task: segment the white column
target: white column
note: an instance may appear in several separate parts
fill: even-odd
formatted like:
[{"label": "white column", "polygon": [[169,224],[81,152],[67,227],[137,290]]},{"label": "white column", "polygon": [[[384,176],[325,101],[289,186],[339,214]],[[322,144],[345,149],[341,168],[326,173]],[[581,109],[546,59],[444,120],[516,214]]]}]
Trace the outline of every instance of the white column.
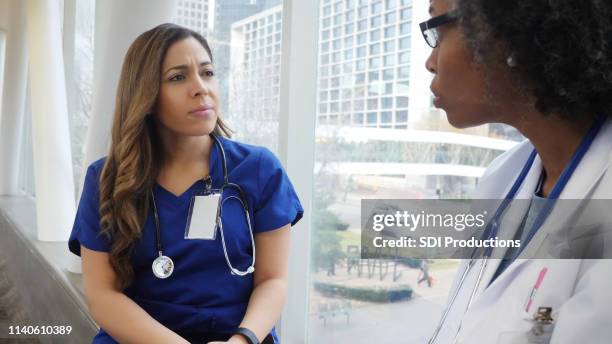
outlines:
[{"label": "white column", "polygon": [[62,45],[60,6],[58,0],[29,0],[27,12],[27,39],[30,56],[29,62],[30,73],[32,120],[32,135],[37,218],[38,239],[42,241],[66,241],[70,234],[75,214],[74,184],[70,143],[70,137]]},{"label": "white column", "polygon": [[4,77],[5,62],[6,44],[6,32],[1,29],[0,30],[0,122],[1,124],[2,112],[2,98],[4,82],[3,83]]},{"label": "white column", "polygon": [[[422,126],[424,121],[428,120],[430,115],[437,112],[432,112],[431,99],[431,92],[429,88],[432,78],[431,73],[426,69],[425,64],[428,57],[431,52],[431,48],[426,43],[420,31],[419,23],[429,18],[428,10],[429,6],[429,1],[412,1],[412,8],[411,38],[410,63],[409,90],[402,89],[396,90],[396,95],[409,96],[409,103],[408,120],[410,129],[415,129],[420,125]],[[430,130],[438,128],[426,128]]]},{"label": "white column", "polygon": [[[115,103],[115,96],[122,64],[125,55],[130,45],[138,35],[158,25],[172,20],[174,14],[175,0],[105,0],[96,2],[94,74],[94,88],[92,117],[89,125],[83,162],[84,171],[89,164],[107,154],[110,143],[110,133]],[[81,185],[85,174],[83,172]]]},{"label": "white column", "polygon": [[6,48],[4,78],[2,90],[2,107],[0,113],[0,195],[18,195],[18,176],[19,170],[23,120],[26,94],[27,62],[28,57],[25,33],[25,19],[26,1],[13,0],[2,2],[3,22],[7,22],[6,33]]},{"label": "white column", "polygon": [[305,216],[292,232],[291,253],[289,264],[289,286],[287,304],[281,318],[280,334],[282,343],[305,343],[307,335],[309,293],[310,285],[309,272],[311,211],[314,162],[317,71],[318,37],[318,1],[285,0],[283,6],[282,62],[279,128],[279,155],[293,183],[305,209]]}]

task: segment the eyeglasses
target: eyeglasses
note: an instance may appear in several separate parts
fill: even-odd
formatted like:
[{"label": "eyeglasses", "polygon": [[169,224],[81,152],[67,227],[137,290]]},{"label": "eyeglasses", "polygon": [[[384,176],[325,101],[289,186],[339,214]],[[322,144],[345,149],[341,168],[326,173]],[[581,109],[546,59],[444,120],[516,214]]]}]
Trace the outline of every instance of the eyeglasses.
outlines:
[{"label": "eyeglasses", "polygon": [[424,38],[428,45],[432,48],[437,48],[440,42],[437,28],[444,25],[451,23],[457,20],[458,18],[456,11],[451,11],[444,14],[431,18],[428,20],[419,24],[422,33]]}]

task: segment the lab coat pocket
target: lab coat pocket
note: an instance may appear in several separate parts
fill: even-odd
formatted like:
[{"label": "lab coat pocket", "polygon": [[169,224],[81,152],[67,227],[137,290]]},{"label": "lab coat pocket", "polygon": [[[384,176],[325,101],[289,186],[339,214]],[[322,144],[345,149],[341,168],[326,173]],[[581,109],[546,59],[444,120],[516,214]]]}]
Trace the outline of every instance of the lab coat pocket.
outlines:
[{"label": "lab coat pocket", "polygon": [[532,315],[523,310],[521,322],[524,325],[528,324],[528,330],[506,331],[500,333],[497,339],[497,344],[546,344],[550,343],[554,326],[554,322],[547,323],[543,323],[535,320]]}]

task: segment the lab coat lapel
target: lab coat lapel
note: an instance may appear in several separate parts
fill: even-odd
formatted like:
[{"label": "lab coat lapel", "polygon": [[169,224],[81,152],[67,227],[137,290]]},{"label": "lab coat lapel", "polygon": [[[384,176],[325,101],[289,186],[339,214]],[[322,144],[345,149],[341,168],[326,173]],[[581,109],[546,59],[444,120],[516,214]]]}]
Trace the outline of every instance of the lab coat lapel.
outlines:
[{"label": "lab coat lapel", "polygon": [[[607,121],[560,196],[563,199],[579,199],[592,198],[595,187],[607,171],[612,160],[612,121]],[[482,282],[471,309],[465,316],[461,324],[462,333],[469,333],[481,324],[483,314],[497,296],[512,284],[517,275],[533,260],[529,259],[518,259],[508,266],[504,272],[489,286],[491,280],[501,260],[497,259],[492,259],[485,270]],[[521,257],[533,257],[533,251],[540,247],[550,231],[547,227],[558,225],[573,216],[574,212],[557,208],[552,211],[548,219],[530,242]],[[515,199],[528,199],[532,197],[542,170],[541,160],[538,155]],[[515,202],[514,209],[510,208],[506,214],[518,219],[525,216],[529,202]],[[518,226],[507,223],[504,232],[504,239],[508,235],[516,233]],[[501,251],[494,251],[495,256],[500,256]],[[600,159],[603,155],[608,159]]]},{"label": "lab coat lapel", "polygon": [[[610,165],[612,158],[612,121],[608,120],[603,126],[588,151],[579,165],[560,196],[561,199],[580,199],[587,198],[597,183],[607,171]],[[608,157],[608,159],[602,159],[602,157]]]},{"label": "lab coat lapel", "polygon": [[[579,206],[580,200],[585,200],[597,197],[597,195],[593,195],[595,187],[608,170],[612,156],[612,130],[611,121],[607,121],[601,129],[600,132],[563,190],[559,199],[571,200],[577,207],[571,211],[568,211],[568,205],[553,208],[549,216],[527,246],[521,257],[530,258],[541,258],[542,252],[537,252],[547,238],[553,233],[563,228],[563,224],[567,223],[571,223],[571,219],[579,210]],[[608,157],[608,159],[603,159],[600,157]]]},{"label": "lab coat lapel", "polygon": [[[524,201],[515,202],[511,202],[511,204],[505,212],[500,227],[500,232],[498,236],[501,240],[512,240],[515,236],[529,207],[529,201],[537,185],[542,169],[542,162],[537,156],[532,165],[515,198]],[[493,277],[499,266],[501,259],[490,259],[484,271],[481,283],[475,297],[474,306],[481,301],[480,297],[489,286]],[[508,266],[504,272],[492,283],[498,283],[502,276],[506,274],[511,269],[519,268],[520,264],[516,261]],[[493,257],[502,257],[507,249],[499,247],[493,250]],[[518,163],[521,167],[525,165],[526,159]]]}]

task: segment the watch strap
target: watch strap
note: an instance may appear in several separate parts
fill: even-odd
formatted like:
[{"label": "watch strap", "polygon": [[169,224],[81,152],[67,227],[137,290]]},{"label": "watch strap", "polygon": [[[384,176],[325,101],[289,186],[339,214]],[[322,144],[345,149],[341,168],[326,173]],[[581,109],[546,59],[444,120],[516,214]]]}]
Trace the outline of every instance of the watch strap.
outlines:
[{"label": "watch strap", "polygon": [[233,333],[243,336],[249,343],[250,344],[260,344],[260,343],[257,337],[250,329],[244,327],[240,327]]}]

